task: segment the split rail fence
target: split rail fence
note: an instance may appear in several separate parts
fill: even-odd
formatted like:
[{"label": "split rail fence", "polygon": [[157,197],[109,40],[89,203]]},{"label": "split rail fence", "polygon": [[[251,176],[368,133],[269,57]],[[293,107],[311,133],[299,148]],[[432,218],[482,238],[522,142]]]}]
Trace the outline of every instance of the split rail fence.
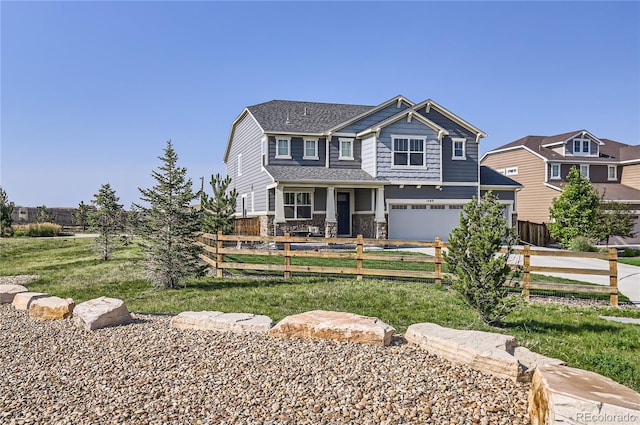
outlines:
[{"label": "split rail fence", "polygon": [[[445,278],[456,279],[456,275],[443,272],[444,259],[441,252],[448,245],[437,238],[433,241],[385,240],[363,238],[360,234],[355,238],[333,238],[301,237],[289,235],[270,237],[240,235],[206,234],[198,236],[198,243],[203,247],[204,253],[199,257],[216,269],[216,277],[223,277],[224,270],[240,270],[282,272],[284,278],[290,278],[292,273],[353,275],[360,281],[366,276],[396,277],[422,279],[433,279],[437,284],[441,284]],[[609,294],[610,303],[614,306],[618,306],[617,267],[617,250],[612,248],[606,253],[589,253],[558,251],[543,251],[533,250],[528,245],[520,249],[513,249],[511,267],[523,273],[520,285],[524,295],[528,300],[531,290],[556,291],[571,293]],[[538,266],[531,265],[531,256],[540,256],[574,258],[590,258],[608,260],[609,269],[593,269]],[[532,282],[531,275],[533,273],[564,273],[609,276],[609,286],[566,283]],[[434,263],[434,271],[381,268],[364,268],[364,260],[410,263]],[[434,247],[434,255],[411,255],[382,253],[374,250],[365,250],[365,246],[382,248],[395,247]],[[350,266],[293,265],[291,258],[326,259],[336,259],[353,261]],[[261,256],[274,258],[281,257],[282,261],[278,263],[241,262],[228,260],[233,255]],[[302,247],[309,244],[316,249],[292,249],[292,244]],[[257,249],[250,246],[260,244],[272,249]]]}]

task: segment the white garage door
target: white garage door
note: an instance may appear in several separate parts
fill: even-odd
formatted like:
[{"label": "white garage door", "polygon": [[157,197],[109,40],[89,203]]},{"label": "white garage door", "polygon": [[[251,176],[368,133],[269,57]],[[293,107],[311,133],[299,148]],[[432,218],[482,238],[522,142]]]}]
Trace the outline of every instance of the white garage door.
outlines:
[{"label": "white garage door", "polygon": [[439,237],[446,242],[450,231],[459,224],[459,215],[464,205],[423,205],[401,204],[391,204],[390,207],[388,223],[389,239],[414,240],[432,241]]}]

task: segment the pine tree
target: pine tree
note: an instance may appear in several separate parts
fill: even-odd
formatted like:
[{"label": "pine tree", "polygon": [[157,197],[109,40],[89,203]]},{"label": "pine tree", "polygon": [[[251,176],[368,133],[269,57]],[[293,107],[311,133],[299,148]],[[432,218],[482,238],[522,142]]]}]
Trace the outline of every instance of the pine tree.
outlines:
[{"label": "pine tree", "polygon": [[192,179],[186,179],[186,168],[177,166],[178,157],[169,139],[164,150],[164,156],[159,157],[163,164],[151,173],[156,183],[152,188],[146,189],[139,188],[141,199],[146,205],[135,204],[135,209],[139,214],[140,225],[137,232],[144,240],[146,272],[148,278],[157,289],[173,289],[179,287],[187,277],[200,274],[206,269],[200,262],[198,256],[201,250],[195,243],[194,232],[201,230],[197,211],[189,206],[196,197],[192,189]]},{"label": "pine tree", "polygon": [[228,190],[231,183],[231,177],[222,178],[220,174],[211,177],[210,185],[213,191],[213,196],[209,197],[206,193],[202,193],[202,209],[204,213],[203,222],[203,227],[204,231],[216,234],[219,230],[224,234],[230,234],[233,229],[234,216],[237,202],[237,190]]},{"label": "pine tree", "polygon": [[6,191],[0,185],[0,236],[3,236],[7,234],[11,234],[11,227],[13,223],[12,214],[14,207],[14,203],[9,201]]},{"label": "pine tree", "polygon": [[559,197],[553,200],[550,210],[550,215],[554,221],[547,225],[551,236],[559,242],[563,247],[568,248],[572,240],[579,236],[590,237],[593,225],[597,222],[600,200],[597,192],[593,187],[589,179],[582,175],[577,167],[573,167],[568,174],[567,183]]},{"label": "pine tree", "polygon": [[599,206],[597,218],[591,231],[591,235],[599,241],[605,241],[608,247],[610,236],[628,237],[634,237],[635,233],[633,231],[635,220],[635,215],[629,204],[615,201],[604,201],[604,193]]},{"label": "pine tree", "polygon": [[[502,212],[502,206],[490,191],[479,201],[474,199],[464,206],[458,227],[454,228],[449,236],[448,247],[444,257],[450,268],[457,276],[452,285],[458,292],[466,303],[477,311],[484,322],[491,325],[496,324],[519,306],[522,298],[508,294],[509,288],[504,285],[511,271],[507,261],[513,246],[519,240],[514,228],[509,228]],[[507,254],[497,254],[504,244],[507,248]]]},{"label": "pine tree", "polygon": [[78,206],[72,217],[73,223],[79,226],[81,226],[83,231],[87,231],[88,223],[89,214],[92,209],[90,205],[85,204],[82,200]]},{"label": "pine tree", "polygon": [[88,221],[92,229],[98,231],[99,235],[96,241],[103,260],[108,260],[113,249],[117,243],[118,231],[122,230],[122,223],[124,212],[123,205],[118,204],[119,199],[108,183],[102,185],[98,192],[94,196],[92,203],[96,209],[88,214]]}]

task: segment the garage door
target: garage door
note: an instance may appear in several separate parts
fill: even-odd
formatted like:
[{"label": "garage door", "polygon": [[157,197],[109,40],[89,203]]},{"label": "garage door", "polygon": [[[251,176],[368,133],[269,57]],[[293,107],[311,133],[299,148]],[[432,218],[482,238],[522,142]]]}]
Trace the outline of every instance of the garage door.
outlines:
[{"label": "garage door", "polygon": [[459,224],[459,215],[464,205],[423,205],[401,204],[391,204],[389,212],[389,239],[415,240],[432,241],[438,236],[444,241],[448,241],[448,236],[450,231]]}]

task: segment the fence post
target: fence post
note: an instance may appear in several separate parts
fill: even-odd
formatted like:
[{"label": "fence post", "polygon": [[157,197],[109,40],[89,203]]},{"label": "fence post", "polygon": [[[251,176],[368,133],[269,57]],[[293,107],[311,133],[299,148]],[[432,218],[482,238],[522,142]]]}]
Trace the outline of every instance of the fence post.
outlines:
[{"label": "fence post", "polygon": [[363,278],[362,270],[363,268],[363,261],[362,257],[363,253],[363,237],[360,233],[359,235],[358,233],[356,243],[357,243],[356,250],[356,256],[357,266],[356,264],[357,272],[357,280],[362,280]]},{"label": "fence post", "polygon": [[223,255],[220,251],[222,250],[223,246],[223,242],[221,238],[222,237],[222,233],[220,230],[217,234],[216,243],[216,277],[221,278],[223,277],[223,267],[222,269],[221,265],[223,262]]},{"label": "fence post", "polygon": [[526,244],[523,249],[523,279],[522,283],[523,289],[523,295],[528,302],[530,294],[530,247]]},{"label": "fence post", "polygon": [[441,286],[442,282],[442,250],[441,241],[440,237],[435,237],[435,270],[436,276],[435,283]]},{"label": "fence post", "polygon": [[610,304],[615,307],[619,306],[618,305],[618,287],[617,282],[618,282],[617,259],[617,248],[609,248],[609,262],[610,286],[611,290],[610,295]]},{"label": "fence post", "polygon": [[[290,247],[290,242],[285,241],[284,245],[284,249],[285,253],[284,260],[284,265],[285,269],[284,274],[284,278],[287,279],[291,277],[290,264],[291,266]],[[285,239],[288,240],[290,236],[290,234],[289,233],[285,233]]]}]

